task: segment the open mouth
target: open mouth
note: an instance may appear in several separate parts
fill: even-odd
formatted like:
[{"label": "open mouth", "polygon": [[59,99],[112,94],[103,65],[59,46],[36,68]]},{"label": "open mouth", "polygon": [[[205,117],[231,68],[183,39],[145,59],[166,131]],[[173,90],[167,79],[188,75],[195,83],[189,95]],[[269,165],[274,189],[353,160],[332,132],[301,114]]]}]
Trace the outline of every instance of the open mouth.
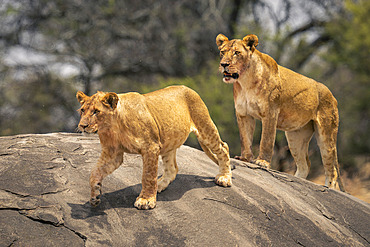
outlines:
[{"label": "open mouth", "polygon": [[223,74],[224,79],[225,78],[229,78],[238,79],[239,78],[239,74],[237,73],[231,73],[233,74],[225,72]]}]

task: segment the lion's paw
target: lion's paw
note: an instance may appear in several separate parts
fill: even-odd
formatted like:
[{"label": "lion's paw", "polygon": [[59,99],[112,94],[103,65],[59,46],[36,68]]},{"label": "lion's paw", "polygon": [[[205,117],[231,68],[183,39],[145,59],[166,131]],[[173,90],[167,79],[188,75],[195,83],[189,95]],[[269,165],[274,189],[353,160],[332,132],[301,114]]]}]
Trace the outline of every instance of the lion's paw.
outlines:
[{"label": "lion's paw", "polygon": [[100,195],[95,197],[94,197],[90,199],[90,204],[94,207],[98,206],[100,203],[101,202]]},{"label": "lion's paw", "polygon": [[252,163],[253,161],[253,157],[248,158],[241,156],[235,156],[234,159],[240,160],[240,161]]},{"label": "lion's paw", "polygon": [[265,160],[260,159],[256,159],[254,162],[255,164],[260,166],[264,168],[270,169],[270,163]]},{"label": "lion's paw", "polygon": [[224,187],[230,187],[232,185],[232,181],[231,174],[222,175],[220,174],[216,176],[215,179],[216,184],[217,184]]},{"label": "lion's paw", "polygon": [[102,192],[101,187],[102,187],[101,183],[96,184],[94,187],[93,187],[90,200],[90,204],[94,207],[98,206],[100,204],[101,200],[100,197],[101,199]]},{"label": "lion's paw", "polygon": [[147,199],[142,198],[138,197],[135,202],[134,205],[136,208],[145,210],[150,209],[152,209],[156,207],[156,198],[154,197]]}]

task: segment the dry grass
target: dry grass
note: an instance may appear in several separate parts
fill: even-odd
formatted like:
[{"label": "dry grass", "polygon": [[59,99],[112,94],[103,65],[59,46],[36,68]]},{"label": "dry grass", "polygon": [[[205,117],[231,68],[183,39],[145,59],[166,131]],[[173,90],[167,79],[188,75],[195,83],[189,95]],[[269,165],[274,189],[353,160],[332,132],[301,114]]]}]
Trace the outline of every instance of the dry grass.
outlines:
[{"label": "dry grass", "polygon": [[[344,172],[343,171],[341,175],[346,191],[350,194],[368,203],[370,203],[370,162],[364,165],[362,170],[361,173],[357,174],[356,175],[351,177],[351,178],[346,175],[348,174]],[[325,179],[325,178],[324,174],[321,175],[310,179],[310,181],[311,181],[318,184],[324,185]]]}]

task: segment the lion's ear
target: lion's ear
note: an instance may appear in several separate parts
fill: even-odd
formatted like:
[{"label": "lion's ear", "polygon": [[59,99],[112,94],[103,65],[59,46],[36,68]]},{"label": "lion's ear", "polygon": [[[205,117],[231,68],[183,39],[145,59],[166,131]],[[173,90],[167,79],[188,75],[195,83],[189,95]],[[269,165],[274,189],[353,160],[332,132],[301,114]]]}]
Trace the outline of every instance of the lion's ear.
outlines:
[{"label": "lion's ear", "polygon": [[243,38],[243,41],[245,41],[247,46],[249,46],[251,51],[253,52],[258,45],[258,37],[256,35],[252,34],[248,35]]},{"label": "lion's ear", "polygon": [[82,92],[83,91],[78,91],[76,95],[76,97],[80,104],[83,105],[86,100],[86,98],[87,98],[89,97]]},{"label": "lion's ear", "polygon": [[105,106],[110,107],[114,110],[117,106],[118,100],[119,99],[117,94],[112,92],[108,93],[106,93],[104,97],[103,97],[101,101]]},{"label": "lion's ear", "polygon": [[225,35],[221,34],[218,34],[217,38],[216,36],[216,43],[220,50],[220,46],[226,41],[228,41],[228,39]]}]

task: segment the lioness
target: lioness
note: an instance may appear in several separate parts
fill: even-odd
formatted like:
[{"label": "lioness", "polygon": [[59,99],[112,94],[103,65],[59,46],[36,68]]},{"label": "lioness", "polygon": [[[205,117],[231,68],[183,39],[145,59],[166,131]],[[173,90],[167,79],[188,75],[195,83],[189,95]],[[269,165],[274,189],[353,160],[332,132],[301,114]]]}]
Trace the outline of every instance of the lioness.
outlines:
[{"label": "lioness", "polygon": [[[120,166],[123,161],[123,152],[141,154],[143,161],[142,190],[134,205],[139,209],[150,209],[156,207],[156,194],[166,189],[169,184],[175,179],[178,169],[176,162],[176,151],[186,140],[190,132],[195,133],[204,151],[219,167],[219,173],[215,179],[216,184],[226,187],[232,184],[228,145],[221,140],[218,131],[211,118],[206,106],[198,94],[185,86],[173,86],[146,94],[133,93],[120,94],[99,92],[90,97],[79,91],[76,96],[81,105],[80,111],[81,117],[78,127],[82,132],[91,133],[98,133],[102,148],[102,152],[97,164],[93,169],[90,176],[91,196],[90,205],[97,206],[100,202],[102,180]],[[165,171],[163,175],[157,182],[158,160],[161,154]]]},{"label": "lioness", "polygon": [[[233,83],[234,101],[241,142],[241,156],[235,157],[245,161],[253,162],[262,166],[269,168],[272,156],[277,128],[285,131],[291,153],[297,165],[295,176],[303,178],[307,177],[310,167],[310,162],[308,156],[308,146],[314,132],[320,149],[326,177],[325,185],[334,189],[338,181],[340,190],[344,191],[339,172],[336,144],[339,120],[336,100],[326,86],[311,79],[278,65],[271,57],[256,50],[258,40],[257,36],[252,34],[245,36],[242,40],[238,39],[229,40],[225,35],[219,34],[216,38],[216,43],[220,52],[221,59],[219,69],[223,76],[223,82],[228,83]],[[254,160],[251,148],[256,119],[262,120],[262,132],[259,156]]]}]

